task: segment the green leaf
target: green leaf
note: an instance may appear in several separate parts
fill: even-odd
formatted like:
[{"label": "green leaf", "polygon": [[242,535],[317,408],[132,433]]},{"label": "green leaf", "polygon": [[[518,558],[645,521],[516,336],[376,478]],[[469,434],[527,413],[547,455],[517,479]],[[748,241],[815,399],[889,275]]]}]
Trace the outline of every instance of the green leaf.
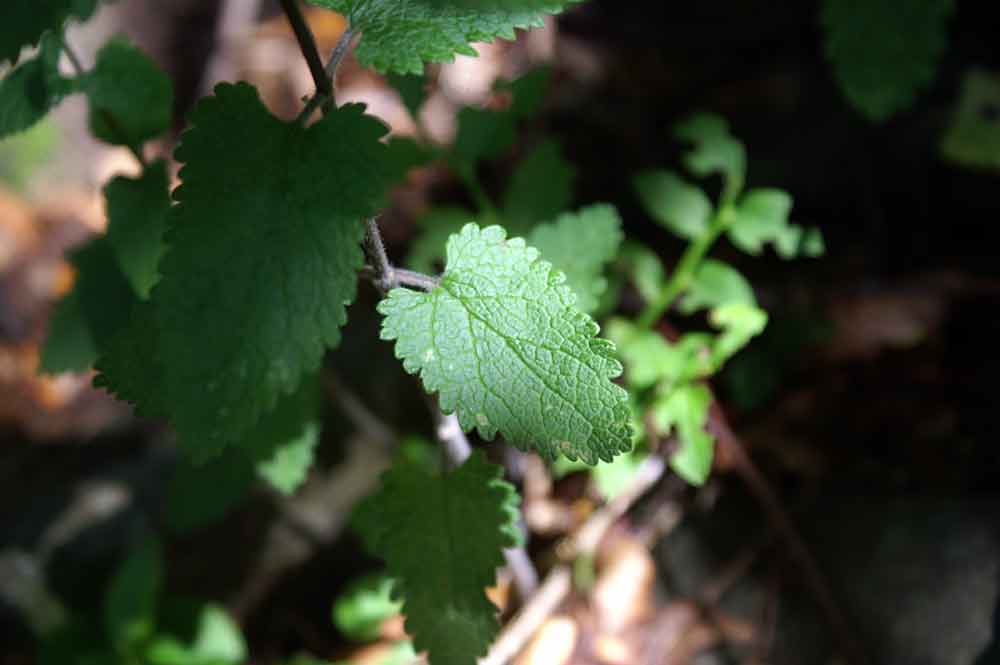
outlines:
[{"label": "green leaf", "polygon": [[392,597],[394,582],[391,578],[383,574],[373,574],[360,579],[350,585],[337,599],[333,608],[333,622],[340,631],[350,639],[361,642],[372,641],[379,637],[381,626],[385,620],[398,614],[402,608],[402,603]]},{"label": "green leaf", "polygon": [[576,307],[589,315],[598,306],[600,297],[607,287],[607,282],[603,275],[605,266],[614,258],[623,237],[620,218],[613,205],[599,204],[582,209],[577,213],[567,213],[560,216],[553,222],[536,227],[528,239],[529,244],[537,249],[543,258],[566,275],[566,284],[577,297]]},{"label": "green leaf", "polygon": [[766,327],[768,318],[766,312],[753,305],[745,303],[729,303],[717,307],[710,312],[709,319],[712,325],[723,330],[713,342],[711,355],[712,373],[718,371],[726,361],[742,348],[754,337],[760,334]]},{"label": "green leaf", "polygon": [[494,87],[498,91],[509,91],[512,96],[512,102],[506,111],[517,118],[527,118],[532,116],[540,109],[549,85],[551,74],[549,67],[538,67],[531,70],[514,80],[498,80]]},{"label": "green leaf", "polygon": [[399,94],[404,104],[414,121],[419,121],[419,111],[427,97],[427,83],[422,70],[419,74],[402,74],[390,72],[387,77],[388,82]]},{"label": "green leaf", "polygon": [[397,588],[404,601],[407,629],[418,651],[428,651],[431,665],[471,665],[483,654],[498,631],[497,610],[485,595],[485,589],[495,584],[495,569],[504,563],[502,549],[518,545],[520,539],[517,525],[518,497],[513,487],[502,479],[502,468],[487,462],[481,452],[476,452],[459,468],[440,477],[428,474],[421,467],[397,463],[383,476],[381,489],[360,506],[356,523],[369,549],[387,562],[387,573],[397,580]]},{"label": "green leaf", "polygon": [[237,507],[247,496],[257,478],[256,471],[249,457],[235,452],[201,463],[197,463],[185,458],[179,460],[168,485],[166,507],[166,522],[173,532],[182,534],[194,531],[220,520]]},{"label": "green leaf", "polygon": [[704,368],[711,356],[712,336],[702,333],[693,333],[682,336],[676,343],[669,342],[658,332],[638,327],[630,321],[615,318],[609,322],[607,334],[618,346],[625,368],[625,378],[628,386],[634,390],[640,391],[659,383],[664,388],[681,383],[704,372]]},{"label": "green leaf", "polygon": [[666,282],[666,273],[662,262],[657,254],[644,245],[636,241],[626,240],[622,246],[616,266],[620,270],[626,272],[641,297],[648,302],[655,301]]},{"label": "green leaf", "polygon": [[104,608],[105,625],[111,644],[121,653],[135,653],[142,643],[152,637],[155,628],[157,604],[163,584],[164,574],[163,554],[159,541],[152,537],[144,537],[114,576],[107,591]]},{"label": "green leaf", "polygon": [[611,462],[600,462],[594,466],[590,466],[580,461],[570,461],[563,457],[558,458],[553,464],[552,468],[554,476],[558,478],[575,471],[585,471],[589,472],[597,491],[605,501],[610,501],[627,487],[644,459],[645,455],[636,451],[631,451],[618,456]]},{"label": "green leaf", "polygon": [[447,240],[452,234],[460,232],[465,225],[475,218],[475,214],[461,207],[433,207],[417,219],[417,224],[422,230],[411,246],[406,263],[412,269],[426,273],[436,273],[441,271]]},{"label": "green leaf", "polygon": [[97,237],[71,253],[70,260],[78,272],[74,286],[81,310],[99,350],[103,350],[103,345],[121,330],[129,325],[132,310],[139,300],[118,265],[107,237]]},{"label": "green leaf", "polygon": [[465,431],[475,427],[482,438],[491,439],[498,433],[515,446],[533,448],[550,460],[559,454],[593,463],[630,449],[629,415],[626,392],[610,381],[622,372],[610,342],[596,338],[599,326],[574,306],[575,296],[564,284],[564,276],[539,258],[539,252],[518,238],[507,240],[503,228],[494,226],[483,229],[472,223],[448,241],[446,270],[438,287],[428,293],[396,288],[378,306],[385,318],[381,338],[396,341],[396,353],[409,373],[419,373],[427,391],[440,393],[440,407],[447,413],[456,412]]},{"label": "green leaf", "polygon": [[822,23],[826,32],[826,52],[842,90],[851,104],[870,119],[881,122],[912,104],[918,92],[932,81],[940,58],[947,44],[947,21],[953,10],[953,0],[825,0],[822,11]]},{"label": "green leaf", "polygon": [[106,390],[119,399],[134,404],[138,416],[157,419],[168,417],[170,411],[162,387],[164,371],[157,357],[159,337],[154,311],[150,303],[140,303],[132,309],[130,318],[122,328],[109,336],[101,345],[101,353],[94,366],[98,373],[94,378],[93,385]]},{"label": "green leaf", "polygon": [[7,73],[0,82],[0,139],[30,128],[47,114],[70,90],[70,84],[59,76],[58,64],[61,47],[58,38],[47,34],[41,41],[39,52],[32,58],[23,62],[12,71]]},{"label": "green leaf", "polygon": [[379,140],[385,129],[381,123],[364,115],[360,105],[343,105],[306,128],[280,121],[268,112],[251,86],[220,84],[214,96],[203,99],[192,112],[193,128],[183,134],[176,156],[184,165],[169,218],[168,249],[160,264],[161,279],[153,290],[167,403],[182,446],[207,456],[241,437],[284,395],[297,389],[304,374],[316,371],[326,348],[337,345],[346,316],[345,305],[353,300],[362,256],[363,219],[373,214],[383,200],[387,179],[387,150]]},{"label": "green leaf", "polygon": [[514,28],[542,27],[545,15],[558,13],[576,0],[497,0],[477,3],[475,7],[461,0],[308,0],[314,4],[331,9],[346,16],[355,31],[362,33],[362,38],[355,52],[360,62],[381,72],[389,71],[417,74],[423,72],[423,62],[451,62],[456,54],[477,55],[470,44],[500,37],[511,40],[515,37]]},{"label": "green leaf", "polygon": [[960,95],[952,120],[942,139],[941,149],[945,158],[955,163],[969,167],[1000,171],[1000,114],[996,113],[1000,106],[1000,77],[981,69],[973,68],[964,74]]},{"label": "green leaf", "polygon": [[85,20],[90,17],[98,4],[98,0],[48,0],[33,2],[25,0],[16,0],[5,4],[4,20],[0,26],[0,63],[7,61],[16,62],[22,47],[37,44],[46,31],[61,32],[64,22],[71,18]]},{"label": "green leaf", "polygon": [[119,176],[112,179],[104,189],[107,204],[108,226],[108,240],[115,251],[118,263],[137,294],[143,299],[148,298],[151,289],[158,279],[157,265],[165,250],[164,235],[170,204],[168,188],[169,184],[166,163],[161,160],[149,165],[140,177],[135,179]]},{"label": "green leaf", "polygon": [[708,388],[702,384],[688,384],[661,395],[653,405],[652,414],[655,425],[661,434],[668,434],[673,428],[676,432],[680,447],[670,458],[671,468],[686,481],[695,485],[702,485],[707,478],[711,469],[714,450],[714,439],[705,429],[712,397]]},{"label": "green leaf", "polygon": [[65,372],[81,372],[90,368],[97,358],[96,344],[83,314],[77,292],[73,289],[63,297],[55,306],[49,322],[49,329],[41,352],[39,372],[46,374],[57,374]]},{"label": "green leaf", "polygon": [[788,219],[792,204],[792,197],[785,192],[777,189],[754,189],[744,195],[736,209],[736,217],[728,231],[728,235],[733,244],[744,251],[753,255],[759,255],[762,251],[766,242],[780,243],[784,237],[786,244],[789,225]]},{"label": "green leaf", "polygon": [[722,175],[727,183],[727,189],[734,193],[741,187],[745,177],[746,167],[746,158],[745,149],[742,143],[730,135],[728,125],[724,118],[715,114],[707,113],[697,113],[675,126],[675,136],[679,139],[693,144],[693,148],[684,156],[684,164],[694,175],[702,177],[714,174]]},{"label": "green leaf", "polygon": [[164,132],[170,126],[173,106],[173,87],[170,79],[150,58],[123,38],[114,38],[98,51],[95,68],[83,77],[80,84],[89,101],[89,119],[91,130],[101,140],[117,145],[136,146]]},{"label": "green leaf", "polygon": [[239,665],[245,662],[247,655],[247,646],[239,627],[224,609],[214,604],[207,604],[187,610],[195,613],[193,631],[191,635],[181,635],[163,634],[157,636],[148,649],[145,655],[145,661],[150,665]]},{"label": "green leaf", "polygon": [[720,305],[735,303],[750,305],[757,305],[752,287],[740,273],[732,267],[720,261],[709,259],[700,264],[688,288],[688,292],[680,303],[679,308],[684,314],[691,314],[702,309],[710,309]]},{"label": "green leaf", "polygon": [[692,239],[699,237],[706,231],[712,211],[712,203],[700,188],[689,183],[672,171],[644,171],[634,178],[633,184],[647,213],[668,230],[683,238]]},{"label": "green leaf", "polygon": [[502,216],[508,232],[515,234],[526,234],[538,223],[551,219],[568,208],[572,198],[572,183],[575,177],[575,168],[565,160],[559,146],[554,140],[546,139],[537,145],[519,164],[512,177],[504,199]]}]

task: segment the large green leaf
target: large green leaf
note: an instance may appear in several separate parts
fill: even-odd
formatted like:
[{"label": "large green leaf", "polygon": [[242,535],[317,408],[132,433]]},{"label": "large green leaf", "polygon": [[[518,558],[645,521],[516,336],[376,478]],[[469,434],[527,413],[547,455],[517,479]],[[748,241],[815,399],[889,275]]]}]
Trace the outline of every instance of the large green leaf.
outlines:
[{"label": "large green leaf", "polygon": [[238,441],[281,397],[297,389],[304,374],[317,370],[325,348],[337,345],[346,316],[345,305],[355,298],[357,273],[362,263],[363,218],[372,215],[383,199],[389,168],[386,148],[379,140],[386,128],[356,105],[342,106],[307,128],[280,121],[268,112],[251,86],[222,84],[193,110],[193,127],[183,135],[176,156],[184,165],[169,218],[168,250],[160,264],[161,279],[153,290],[166,404],[183,446],[209,454],[231,441]]},{"label": "large green leaf", "polygon": [[464,430],[475,428],[487,440],[499,433],[509,442],[522,448],[530,446],[550,459],[560,454],[592,463],[630,449],[630,426],[626,392],[610,380],[622,372],[610,342],[596,338],[598,324],[574,307],[575,297],[564,283],[565,277],[520,238],[508,240],[503,229],[496,226],[483,229],[472,223],[448,241],[446,270],[438,287],[428,293],[395,288],[378,307],[385,316],[382,339],[396,340],[396,353],[409,373],[419,373],[426,389],[440,394],[440,407],[446,412],[456,412]]}]

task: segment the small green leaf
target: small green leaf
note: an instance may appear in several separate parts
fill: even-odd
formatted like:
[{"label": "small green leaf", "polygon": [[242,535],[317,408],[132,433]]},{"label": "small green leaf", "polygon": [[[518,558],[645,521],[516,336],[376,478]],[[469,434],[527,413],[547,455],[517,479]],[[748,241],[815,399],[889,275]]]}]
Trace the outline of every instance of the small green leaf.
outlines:
[{"label": "small green leaf", "polygon": [[41,353],[39,372],[46,374],[57,374],[65,372],[81,372],[90,368],[97,358],[96,344],[83,314],[77,292],[73,290],[66,294],[55,306],[49,322],[49,329]]},{"label": "small green leaf", "polygon": [[513,144],[515,133],[514,119],[511,115],[478,108],[466,107],[459,112],[457,118],[457,131],[451,150],[460,168],[473,169],[478,161],[496,158]]},{"label": "small green leaf", "polygon": [[559,146],[554,140],[546,139],[537,145],[518,165],[512,176],[504,198],[502,215],[505,228],[512,234],[527,234],[540,222],[550,220],[568,208],[572,198],[572,184],[575,177],[575,168],[565,160]]},{"label": "small green leaf", "polygon": [[107,204],[108,226],[108,239],[115,252],[119,265],[135,291],[143,299],[148,298],[150,291],[158,278],[157,266],[166,248],[163,240],[170,204],[166,163],[161,160],[150,165],[138,179],[117,176],[109,182],[104,191]]},{"label": "small green leaf", "polygon": [[911,105],[919,91],[930,83],[935,74],[938,62],[947,45],[947,21],[954,9],[953,0],[881,0],[866,2],[854,0],[825,0],[822,11],[822,23],[826,31],[826,51],[843,92],[852,105],[870,119],[881,122]]},{"label": "small green leaf", "polygon": [[152,637],[155,628],[157,603],[163,585],[164,571],[163,555],[160,543],[154,537],[144,537],[114,576],[108,589],[105,601],[105,625],[111,644],[121,653],[135,653],[142,643]]},{"label": "small green leaf", "polygon": [[316,370],[327,347],[337,346],[347,309],[356,292],[357,272],[362,264],[363,219],[373,214],[383,200],[391,169],[382,137],[385,125],[365,115],[360,105],[342,105],[306,128],[276,119],[262,104],[254,88],[246,84],[220,84],[213,95],[200,101],[192,115],[193,127],[183,134],[176,156],[184,165],[169,216],[168,249],[159,266],[161,277],[152,294],[159,337],[159,358],[165,372],[162,388],[183,448],[206,457],[241,439],[282,396],[298,389],[303,376]]},{"label": "small green leaf", "polygon": [[123,38],[114,38],[98,51],[95,68],[81,79],[81,87],[88,97],[90,127],[95,136],[109,143],[117,145],[136,146],[164,132],[170,126],[173,106],[173,88],[169,77],[146,55]]},{"label": "small green leaf", "polygon": [[714,308],[710,313],[709,319],[712,325],[723,330],[713,342],[712,355],[712,373],[718,371],[726,361],[742,348],[754,337],[760,334],[766,326],[768,318],[765,312],[753,305],[745,303],[729,303]]},{"label": "small green leaf", "polygon": [[436,274],[442,269],[446,243],[451,234],[460,232],[465,225],[475,218],[475,214],[463,208],[453,206],[432,208],[417,219],[417,226],[422,230],[411,246],[406,263],[410,268],[425,273]]},{"label": "small green leaf", "polygon": [[646,171],[636,176],[633,182],[634,186],[647,213],[668,230],[683,238],[693,239],[702,235],[707,228],[712,211],[712,203],[701,189],[689,183],[672,171]]},{"label": "small green leaf", "polygon": [[702,309],[710,309],[720,305],[738,303],[756,306],[756,300],[751,286],[739,272],[725,263],[711,259],[701,262],[689,286],[687,293],[678,308],[687,315]]},{"label": "small green leaf", "polygon": [[38,44],[45,32],[61,33],[63,25],[70,18],[85,20],[92,15],[99,0],[48,0],[36,2],[21,0],[5,3],[4,18],[0,28],[0,63],[7,61],[16,62],[22,47]]},{"label": "small green leaf", "polygon": [[384,574],[373,574],[356,581],[338,597],[333,608],[333,622],[340,631],[350,639],[361,642],[372,641],[379,637],[381,626],[385,620],[400,613],[402,606],[402,602],[392,597],[394,581]]},{"label": "small green leaf", "polygon": [[419,121],[419,111],[427,97],[427,82],[422,71],[418,74],[402,74],[390,72],[387,77],[387,81],[399,94],[404,104],[414,121]]},{"label": "small green leaf", "polygon": [[82,312],[100,352],[105,343],[129,325],[132,309],[139,301],[131,286],[119,267],[107,237],[97,237],[71,253],[70,260],[78,272],[74,286]]},{"label": "small green leaf", "polygon": [[665,388],[685,381],[699,374],[710,358],[712,339],[710,335],[699,333],[686,334],[675,343],[669,342],[658,332],[640,328],[631,322],[615,318],[608,323],[607,336],[617,344],[625,367],[625,379],[630,388],[640,391],[659,383]]},{"label": "small green leaf", "polygon": [[146,652],[144,661],[150,665],[240,665],[247,660],[247,645],[239,627],[224,609],[214,604],[205,604],[184,609],[192,617],[183,617],[185,625],[193,621],[194,625],[190,626],[191,634],[176,634],[166,633],[158,635],[152,642]]},{"label": "small green leaf", "polygon": [[577,213],[567,213],[560,216],[553,222],[536,227],[527,241],[540,252],[542,257],[566,275],[566,284],[577,297],[576,307],[589,315],[598,306],[600,297],[607,287],[607,282],[603,275],[604,268],[615,256],[623,236],[620,217],[612,205],[598,204],[582,209]]},{"label": "small green leaf", "polygon": [[503,549],[519,544],[517,497],[514,487],[502,480],[502,468],[487,462],[481,452],[475,452],[460,468],[436,478],[417,466],[396,463],[383,477],[381,488],[359,508],[356,523],[369,549],[387,562],[387,573],[395,579],[403,601],[407,632],[413,637],[415,649],[428,652],[431,665],[474,665],[476,658],[483,655],[498,631],[497,610],[485,595],[485,589],[494,584],[496,568],[503,564]]},{"label": "small green leaf", "polygon": [[792,204],[792,198],[786,192],[776,189],[754,189],[744,195],[736,209],[736,219],[730,227],[728,233],[730,239],[738,248],[753,255],[758,255],[762,252],[764,244],[768,242],[778,243],[788,232],[788,219]]},{"label": "small green leaf", "polygon": [[942,139],[941,149],[945,158],[955,163],[969,167],[1000,171],[1000,112],[1000,76],[994,75],[985,70],[974,68],[964,74],[961,90],[952,120]]},{"label": "small green leaf", "polygon": [[320,428],[319,415],[320,389],[318,375],[304,379],[296,392],[279,400],[274,410],[264,416],[257,426],[239,443],[240,452],[248,451],[256,462],[257,474],[282,493],[290,495],[303,483],[314,460],[314,451],[319,442]]},{"label": "small green leaf", "polygon": [[666,272],[658,255],[643,244],[630,240],[625,240],[619,253],[619,259],[616,263],[617,269],[626,272],[641,297],[648,302],[656,301],[666,281]]},{"label": "small green leaf", "polygon": [[742,143],[730,135],[727,122],[719,115],[707,113],[696,113],[675,127],[675,136],[679,139],[693,144],[693,148],[685,155],[684,161],[686,166],[694,175],[702,177],[714,174],[722,175],[726,181],[728,189],[735,194],[742,185],[746,170],[746,153]]},{"label": "small green leaf", "polygon": [[440,407],[447,413],[456,412],[465,431],[475,427],[482,438],[491,439],[498,433],[517,447],[531,447],[550,459],[559,454],[593,463],[630,449],[630,426],[626,392],[609,380],[619,375],[622,367],[613,357],[613,344],[595,337],[599,326],[574,306],[575,296],[563,283],[566,278],[539,257],[539,252],[518,238],[508,240],[503,229],[496,226],[481,229],[472,223],[448,241],[447,266],[439,287],[428,293],[396,288],[378,306],[385,318],[381,338],[396,341],[396,353],[409,373],[419,373],[427,391],[440,393]]},{"label": "small green leaf", "polygon": [[58,63],[61,47],[58,38],[50,34],[42,39],[38,53],[32,58],[23,62],[12,71],[7,73],[0,82],[0,139],[30,128],[47,114],[70,90],[70,84],[59,76]]},{"label": "small green leaf", "polygon": [[356,51],[359,62],[382,72],[389,71],[417,74],[423,72],[423,62],[450,62],[456,54],[477,55],[470,43],[492,40],[497,37],[514,40],[514,28],[542,27],[545,15],[558,13],[576,0],[482,0],[473,6],[466,0],[308,0],[314,4],[336,11],[346,16],[355,31],[363,34]]},{"label": "small green leaf", "polygon": [[666,434],[675,429],[680,446],[670,459],[671,468],[686,481],[695,485],[702,485],[707,478],[711,469],[714,450],[714,439],[705,429],[712,397],[708,388],[702,384],[688,384],[670,391],[665,395],[661,395],[653,405],[652,414],[655,425],[661,434]]}]

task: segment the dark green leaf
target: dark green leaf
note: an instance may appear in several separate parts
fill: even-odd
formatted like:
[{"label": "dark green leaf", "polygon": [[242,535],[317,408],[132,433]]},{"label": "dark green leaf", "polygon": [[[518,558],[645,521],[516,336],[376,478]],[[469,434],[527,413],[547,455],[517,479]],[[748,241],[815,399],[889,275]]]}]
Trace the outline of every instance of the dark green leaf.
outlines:
[{"label": "dark green leaf", "polygon": [[58,63],[61,47],[58,38],[48,34],[41,42],[39,52],[32,58],[23,62],[0,80],[0,139],[28,129],[47,114],[70,90],[70,84],[59,76]]},{"label": "dark green leaf", "polygon": [[505,228],[513,235],[525,235],[538,223],[551,220],[568,208],[572,199],[572,184],[575,177],[575,169],[563,156],[559,146],[553,139],[546,139],[537,145],[518,165],[512,176],[504,200],[502,215]]},{"label": "dark green leaf", "polygon": [[81,372],[90,368],[97,358],[96,345],[80,306],[78,295],[75,290],[66,294],[55,306],[49,322],[48,333],[41,351],[39,371],[46,374],[56,374],[64,372]]}]

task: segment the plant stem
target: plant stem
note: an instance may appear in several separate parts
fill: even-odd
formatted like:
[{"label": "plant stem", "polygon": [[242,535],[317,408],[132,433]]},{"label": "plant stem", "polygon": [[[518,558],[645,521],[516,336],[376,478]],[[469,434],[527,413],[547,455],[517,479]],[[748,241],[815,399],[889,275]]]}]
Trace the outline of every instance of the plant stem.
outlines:
[{"label": "plant stem", "polygon": [[731,224],[734,214],[731,203],[723,203],[711,219],[705,232],[689,244],[667,283],[654,301],[648,304],[637,319],[638,328],[650,328],[664,313],[684,290],[688,288],[697,268],[711,247],[724,230]]},{"label": "plant stem", "polygon": [[313,35],[298,5],[298,0],[280,0],[281,6],[292,28],[301,51],[307,63],[318,94],[328,99],[333,92],[331,79],[327,75]]},{"label": "plant stem", "polygon": [[[103,109],[95,109],[100,117],[121,144],[126,146],[132,153],[142,168],[145,169],[147,165],[140,146],[131,141],[117,119],[108,110]],[[62,41],[62,49],[78,77],[84,77],[87,72],[77,54],[63,36]]]},{"label": "plant stem", "polygon": [[368,257],[372,281],[381,293],[385,294],[393,288],[400,286],[408,286],[428,291],[437,287],[439,283],[436,278],[416,271],[398,268],[392,265],[387,255],[375,217],[366,220],[365,250]]}]

